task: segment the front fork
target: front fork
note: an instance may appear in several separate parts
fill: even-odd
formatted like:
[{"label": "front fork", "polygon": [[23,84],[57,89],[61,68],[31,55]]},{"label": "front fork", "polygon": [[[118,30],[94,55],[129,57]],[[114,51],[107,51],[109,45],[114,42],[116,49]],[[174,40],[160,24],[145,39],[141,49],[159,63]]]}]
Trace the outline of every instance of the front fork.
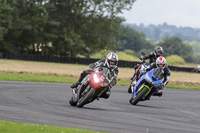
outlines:
[{"label": "front fork", "polygon": [[150,88],[147,84],[146,86],[146,83],[143,83],[136,93],[136,94],[133,95],[133,98],[135,98],[143,88],[144,87],[148,88],[148,92],[145,94],[144,98],[148,96],[148,95],[151,91],[153,87],[151,86]]}]

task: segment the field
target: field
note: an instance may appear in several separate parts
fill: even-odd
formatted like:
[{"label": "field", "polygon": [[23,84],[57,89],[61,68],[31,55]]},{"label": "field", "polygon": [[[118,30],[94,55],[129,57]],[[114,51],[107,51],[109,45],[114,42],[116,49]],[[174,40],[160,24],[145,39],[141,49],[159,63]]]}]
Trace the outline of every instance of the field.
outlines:
[{"label": "field", "polygon": [[[68,77],[74,78],[78,78],[80,74],[83,70],[88,69],[88,66],[84,65],[68,64],[54,63],[34,62],[26,61],[6,60],[0,60],[0,72],[5,73],[11,73],[26,74],[30,74],[49,75],[47,76],[54,75]],[[169,85],[175,85],[196,86],[200,86],[200,74],[196,73],[176,72],[172,72],[171,76],[169,80]],[[134,69],[130,68],[119,68],[119,72],[118,81],[130,81],[130,77],[133,75],[134,71]]]}]

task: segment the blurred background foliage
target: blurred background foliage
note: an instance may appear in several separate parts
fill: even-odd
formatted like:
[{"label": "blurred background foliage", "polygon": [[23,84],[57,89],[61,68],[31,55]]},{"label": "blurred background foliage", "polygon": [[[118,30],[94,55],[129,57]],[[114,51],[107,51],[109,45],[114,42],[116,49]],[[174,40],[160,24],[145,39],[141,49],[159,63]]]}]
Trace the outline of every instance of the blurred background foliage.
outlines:
[{"label": "blurred background foliage", "polygon": [[189,40],[183,39],[183,36],[162,36],[162,38],[159,36],[161,32],[159,28],[160,27],[154,28],[153,32],[148,33],[154,33],[151,38],[144,32],[136,27],[124,24],[125,19],[120,14],[125,10],[130,10],[135,1],[136,0],[126,0],[122,1],[112,0],[88,0],[84,1],[70,0],[27,0],[29,1],[21,0],[0,0],[0,52],[8,52],[16,54],[24,54],[45,55],[61,57],[72,57],[95,58],[104,58],[108,52],[112,51],[117,53],[120,60],[138,61],[137,57],[141,56],[141,52],[145,52],[147,54],[150,52],[154,52],[154,48],[158,45],[164,47],[164,55],[165,57],[173,55],[177,55],[184,59],[185,62],[194,63],[200,63],[200,45],[199,41],[191,38]]}]

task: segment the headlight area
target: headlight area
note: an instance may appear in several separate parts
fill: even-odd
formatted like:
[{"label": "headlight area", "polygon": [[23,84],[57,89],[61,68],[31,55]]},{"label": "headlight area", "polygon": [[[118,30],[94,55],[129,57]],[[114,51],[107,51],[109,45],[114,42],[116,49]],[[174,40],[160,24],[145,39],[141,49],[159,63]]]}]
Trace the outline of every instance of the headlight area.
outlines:
[{"label": "headlight area", "polygon": [[91,75],[89,83],[92,88],[96,89],[101,88],[101,86],[104,82],[101,80],[102,74],[98,73],[95,73]]},{"label": "headlight area", "polygon": [[149,83],[153,82],[152,81],[147,72],[145,75],[145,80]]},{"label": "headlight area", "polygon": [[95,83],[101,82],[100,81],[100,80],[96,73],[94,74],[93,75],[93,79]]}]

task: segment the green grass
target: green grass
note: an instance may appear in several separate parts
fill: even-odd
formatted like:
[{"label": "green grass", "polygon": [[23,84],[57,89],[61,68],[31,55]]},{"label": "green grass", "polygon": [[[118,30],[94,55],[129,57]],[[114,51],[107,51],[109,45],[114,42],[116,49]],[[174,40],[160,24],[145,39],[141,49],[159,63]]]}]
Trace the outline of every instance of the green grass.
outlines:
[{"label": "green grass", "polygon": [[[64,77],[60,76],[48,76],[42,75],[28,74],[24,74],[8,73],[0,73],[0,80],[7,81],[23,81],[40,82],[48,82],[65,83],[75,83],[77,80],[77,78]],[[171,88],[188,89],[200,89],[200,86],[196,87],[188,86],[169,85],[168,85],[164,88]],[[117,84],[119,86],[128,86],[130,85],[130,81],[118,81]]]},{"label": "green grass", "polygon": [[[191,89],[200,90],[200,86],[195,87],[193,86],[186,86],[172,85],[166,85],[165,88],[169,88],[182,89]],[[118,81],[117,84],[119,86],[129,86],[130,85],[130,81]]]},{"label": "green grass", "polygon": [[66,83],[73,83],[77,81],[77,79],[75,78],[66,77],[56,76],[48,76],[42,75],[28,74],[24,74],[8,73],[0,73],[0,80],[13,81],[24,81],[39,82],[51,82]]},{"label": "green grass", "polygon": [[200,86],[195,86],[197,87],[191,86],[184,86],[172,85],[168,85],[164,88],[170,88],[183,89],[191,89],[200,90]]},{"label": "green grass", "polygon": [[85,130],[69,128],[59,127],[53,126],[41,125],[35,124],[19,123],[4,121],[0,121],[0,132],[3,133],[100,133],[100,132]]},{"label": "green grass", "polygon": [[[115,52],[118,56],[119,60],[130,61],[135,61],[139,62],[139,60],[136,56],[128,54],[122,51],[118,51],[116,52]],[[106,56],[109,52],[113,52],[114,51],[105,50],[103,50],[91,56],[91,58],[102,59],[100,58],[105,58]]]}]

